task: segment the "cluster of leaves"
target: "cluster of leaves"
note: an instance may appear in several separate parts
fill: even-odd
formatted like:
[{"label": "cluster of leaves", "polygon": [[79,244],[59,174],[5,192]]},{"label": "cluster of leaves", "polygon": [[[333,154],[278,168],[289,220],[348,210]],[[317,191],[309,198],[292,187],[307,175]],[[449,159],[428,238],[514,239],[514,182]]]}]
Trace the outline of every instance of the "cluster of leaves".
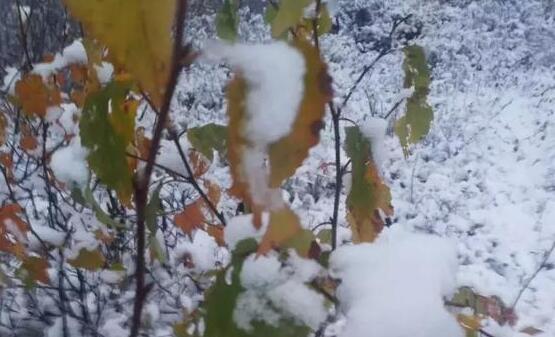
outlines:
[{"label": "cluster of leaves", "polygon": [[[0,152],[0,167],[8,185],[10,203],[3,200],[0,209],[0,251],[15,257],[17,270],[8,276],[0,268],[0,282],[21,282],[28,287],[49,285],[53,278],[47,274],[57,263],[59,267],[54,289],[63,292],[64,274],[75,273],[80,281],[77,303],[85,307],[83,293],[93,288],[94,282],[82,275],[108,271],[125,274],[126,279],[119,284],[128,291],[133,280],[125,272],[123,256],[133,251],[138,257],[145,253],[128,243],[138,236],[134,226],[143,213],[146,225],[151,268],[167,267],[170,245],[159,240],[160,235],[191,239],[196,231],[205,231],[221,246],[225,246],[224,234],[225,216],[216,208],[222,198],[239,200],[253,216],[252,227],[262,229],[264,214],[269,216],[260,243],[250,239],[239,243],[232,253],[230,265],[207,276],[211,286],[200,309],[186,313],[185,319],[173,327],[177,337],[203,335],[207,337],[236,336],[308,336],[312,330],[293,319],[282,319],[277,327],[256,321],[249,332],[237,326],[232,314],[243,290],[239,276],[246,257],[252,254],[263,255],[277,252],[287,257],[288,252],[326,264],[325,243],[334,245],[336,227],[315,233],[302,227],[300,218],[282,200],[281,187],[302,164],[319,140],[327,106],[332,110],[334,123],[339,123],[339,114],[334,112],[332,81],[319,49],[318,37],[331,31],[332,22],[327,4],[312,0],[284,0],[268,5],[265,17],[274,39],[282,39],[301,54],[307,67],[303,80],[303,95],[289,133],[268,146],[256,166],[267,185],[255,192],[246,168],[250,153],[258,146],[244,136],[247,114],[245,101],[251,89],[243,74],[237,72],[227,87],[229,125],[209,124],[178,133],[170,122],[158,121],[152,134],[139,125],[138,110],[142,107],[158,119],[168,112],[177,76],[175,65],[185,62],[180,41],[173,41],[172,30],[178,24],[172,19],[178,8],[178,0],[139,0],[124,6],[118,1],[95,1],[65,0],[71,14],[81,21],[88,35],[82,42],[86,50],[86,60],[68,64],[44,76],[31,70],[23,73],[7,103],[13,111],[0,114],[0,146],[12,147],[10,152]],[[371,142],[356,125],[345,129],[345,152],[349,157],[352,185],[346,200],[347,220],[352,229],[354,243],[371,242],[377,238],[393,211],[390,192],[373,160]],[[406,114],[396,122],[395,129],[407,156],[411,145],[421,140],[429,131],[433,113],[426,101],[431,81],[423,48],[410,45],[404,49],[405,88],[414,88],[414,93],[407,101]],[[33,210],[46,220],[48,227],[65,235],[60,245],[45,241],[31,230],[30,206],[18,204],[27,187],[28,170],[21,171],[21,160],[25,156],[35,172],[41,170],[47,210]],[[78,135],[86,150],[90,178],[84,186],[71,186],[58,181],[49,162],[54,153],[75,140]],[[73,117],[79,133],[66,132],[57,147],[47,147],[48,129],[61,121],[51,117],[52,109],[73,103],[81,112]],[[238,40],[238,0],[226,0],[215,19],[219,38],[234,42]],[[156,163],[162,129],[167,128],[183,165],[183,173]],[[94,232],[94,243],[83,242],[67,222],[67,215],[74,211],[85,212],[100,224],[86,227]],[[229,165],[234,185],[227,191],[205,176],[215,159]],[[179,183],[177,192],[191,187],[197,197],[178,202],[167,189],[168,181]],[[107,82],[101,82],[98,70],[108,62],[115,67],[114,73]],[[154,165],[162,178],[149,185],[150,176],[145,177],[145,163]],[[98,329],[90,313],[84,309],[80,318],[89,330]],[[63,296],[58,302],[60,316],[72,313]],[[35,236],[43,246],[34,250],[28,247],[29,235]],[[141,184],[146,181],[147,203],[140,202]],[[184,133],[193,149],[183,149],[179,137]],[[135,313],[140,326],[143,302],[138,300]],[[47,58],[44,63],[53,66],[54,58]],[[174,229],[168,229],[167,222],[173,220]],[[195,265],[187,259],[184,264],[191,268]],[[102,206],[102,198],[108,198],[107,207]],[[30,203],[36,203],[31,193]],[[143,290],[138,288],[137,299]]]}]

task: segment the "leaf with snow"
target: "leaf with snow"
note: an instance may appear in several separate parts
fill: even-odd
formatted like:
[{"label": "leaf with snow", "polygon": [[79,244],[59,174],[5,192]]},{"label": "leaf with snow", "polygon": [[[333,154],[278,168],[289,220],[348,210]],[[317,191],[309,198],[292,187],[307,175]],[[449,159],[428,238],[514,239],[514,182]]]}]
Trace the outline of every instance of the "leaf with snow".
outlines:
[{"label": "leaf with snow", "polygon": [[126,69],[139,84],[141,88],[151,96],[151,100],[157,107],[161,106],[169,76],[173,42],[171,37],[174,14],[176,10],[176,0],[138,0],[130,3],[113,0],[91,0],[87,1],[75,0],[65,0],[71,14],[81,21],[88,32],[97,38],[109,48],[109,57],[118,67]]},{"label": "leaf with snow", "polygon": [[208,290],[205,298],[204,307],[205,315],[204,320],[206,329],[203,336],[206,337],[256,337],[260,336],[271,337],[280,337],[284,336],[293,337],[306,337],[310,332],[310,328],[300,325],[295,321],[289,318],[280,317],[279,322],[275,325],[271,325],[261,320],[256,320],[251,322],[251,329],[247,330],[240,328],[234,318],[234,313],[237,308],[238,299],[245,290],[241,284],[240,277],[244,259],[249,255],[255,252],[257,244],[254,239],[240,241],[233,252],[230,266],[219,273],[213,286]]},{"label": "leaf with snow", "polygon": [[384,221],[383,216],[391,216],[393,212],[391,204],[391,196],[389,188],[384,184],[376,167],[372,159],[371,148],[369,140],[365,138],[358,127],[346,127],[346,132],[345,149],[351,160],[352,174],[352,182],[350,191],[346,201],[348,213],[347,217],[351,227],[354,242],[372,242],[382,230],[384,226]]},{"label": "leaf with snow", "polygon": [[308,155],[309,150],[319,142],[320,136],[320,131],[323,127],[323,119],[327,103],[331,100],[333,95],[331,78],[327,71],[327,66],[321,58],[317,49],[304,39],[300,38],[294,42],[294,47],[301,52],[305,61],[306,71],[304,77],[304,91],[302,100],[290,132],[286,136],[271,144],[269,150],[270,172],[270,187],[280,187],[283,180],[294,174],[297,168],[301,165]]}]

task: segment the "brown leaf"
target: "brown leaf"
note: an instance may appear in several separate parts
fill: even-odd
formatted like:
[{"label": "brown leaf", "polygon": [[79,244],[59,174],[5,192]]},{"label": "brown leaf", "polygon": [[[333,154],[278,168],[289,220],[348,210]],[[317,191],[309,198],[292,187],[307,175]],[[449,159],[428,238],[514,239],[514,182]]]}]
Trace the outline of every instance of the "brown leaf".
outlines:
[{"label": "brown leaf", "polygon": [[45,258],[32,256],[29,256],[24,259],[22,267],[29,273],[29,277],[34,281],[38,281],[44,284],[49,284],[49,277],[47,272],[48,266],[48,262]]},{"label": "brown leaf", "polygon": [[40,117],[46,117],[46,112],[48,107],[58,105],[62,102],[60,93],[57,88],[51,88],[45,85],[40,75],[32,74],[28,74],[15,83],[15,92],[24,111],[28,116],[32,116],[36,115]]},{"label": "brown leaf", "polygon": [[9,182],[13,181],[14,176],[13,171],[13,162],[12,155],[9,153],[0,151],[0,166],[2,166],[6,171],[7,178]]},{"label": "brown leaf", "polygon": [[4,145],[6,141],[7,137],[7,133],[6,130],[8,123],[7,119],[4,112],[0,110],[0,146]]},{"label": "brown leaf", "polygon": [[190,236],[195,229],[202,228],[203,223],[205,222],[205,218],[202,209],[202,201],[198,200],[197,201],[185,207],[183,211],[175,215],[174,220],[175,223],[182,231]]}]

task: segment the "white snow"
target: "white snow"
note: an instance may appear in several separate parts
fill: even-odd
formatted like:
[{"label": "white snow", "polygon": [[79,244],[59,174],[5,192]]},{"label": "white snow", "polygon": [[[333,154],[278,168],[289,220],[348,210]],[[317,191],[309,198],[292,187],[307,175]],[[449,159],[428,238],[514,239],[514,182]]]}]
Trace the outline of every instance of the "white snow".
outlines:
[{"label": "white snow", "polygon": [[236,216],[229,220],[224,230],[224,239],[230,250],[233,251],[236,245],[241,241],[249,238],[253,238],[260,242],[268,225],[269,218],[269,214],[263,212],[262,221],[262,225],[260,229],[256,229],[253,224],[253,215],[251,214]]},{"label": "white snow", "polygon": [[293,251],[285,264],[279,260],[276,251],[263,256],[251,255],[245,259],[240,275],[241,284],[246,290],[239,297],[233,313],[233,317],[237,325],[243,329],[248,331],[252,329],[251,321],[260,319],[270,325],[276,326],[282,317],[295,320],[298,324],[302,324],[316,330],[325,319],[327,314],[323,296],[306,285],[319,274],[320,269],[314,262],[300,258]]},{"label": "white snow", "polygon": [[86,51],[81,41],[76,40],[64,49],[61,54],[58,53],[54,56],[54,60],[51,62],[47,62],[41,63],[34,65],[32,72],[41,76],[45,80],[51,75],[71,64],[87,64],[88,60],[87,56]]},{"label": "white snow", "polygon": [[247,83],[248,87],[246,106],[248,117],[244,132],[246,138],[258,146],[263,147],[276,141],[288,134],[295,118],[304,92],[304,83],[305,65],[302,54],[284,42],[279,41],[266,44],[228,44],[220,42],[215,42],[208,44],[203,53],[209,60],[226,62],[243,76]]},{"label": "white snow", "polygon": [[372,158],[374,162],[381,172],[382,165],[386,162],[387,154],[387,150],[385,146],[385,140],[387,125],[387,120],[382,118],[374,117],[368,117],[360,126],[360,130],[365,137],[369,140],[371,146],[371,150]]},{"label": "white snow", "polygon": [[407,233],[403,231],[393,231],[371,244],[363,244],[341,247],[332,254],[330,264],[332,271],[341,281],[336,293],[346,318],[345,328],[338,336],[343,337],[367,337],[371,336],[390,337],[408,337],[463,336],[461,329],[453,316],[444,308],[443,297],[451,294],[456,287],[455,278],[457,263],[455,246],[447,240],[432,236]]},{"label": "white snow", "polygon": [[[42,241],[57,247],[61,247],[67,234],[44,225],[33,224],[33,229],[34,231]],[[37,238],[33,235],[29,235],[30,246],[32,247],[41,248],[40,243]]]},{"label": "white snow", "polygon": [[76,184],[79,186],[83,186],[87,183],[89,175],[86,158],[88,152],[81,144],[79,136],[75,136],[67,147],[62,148],[56,151],[52,156],[51,163],[51,167],[57,179],[69,185]]}]

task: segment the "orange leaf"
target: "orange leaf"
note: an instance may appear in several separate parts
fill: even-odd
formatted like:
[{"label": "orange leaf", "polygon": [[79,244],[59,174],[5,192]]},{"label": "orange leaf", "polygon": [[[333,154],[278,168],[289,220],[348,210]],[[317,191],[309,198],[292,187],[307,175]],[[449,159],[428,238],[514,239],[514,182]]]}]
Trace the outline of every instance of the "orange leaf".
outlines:
[{"label": "orange leaf", "polygon": [[207,195],[210,200],[215,206],[219,203],[221,196],[221,190],[219,186],[215,183],[211,181],[205,179],[204,184],[204,185],[207,190]]},{"label": "orange leaf", "polygon": [[182,229],[182,231],[190,236],[195,229],[201,228],[205,220],[204,215],[202,211],[202,201],[198,200],[192,204],[188,205],[182,212],[175,215],[174,221],[177,226]]},{"label": "orange leaf", "polygon": [[220,246],[225,246],[224,233],[224,231],[222,227],[209,225],[206,230],[206,231],[209,235],[215,239],[216,243]]},{"label": "orange leaf", "polygon": [[283,208],[271,212],[270,215],[269,225],[267,230],[263,237],[258,249],[258,254],[265,254],[271,250],[278,247],[299,233],[302,229],[299,218],[293,211],[288,208]]},{"label": "orange leaf", "polygon": [[20,80],[16,82],[15,89],[16,94],[20,102],[24,112],[29,116],[37,115],[40,117],[45,117],[48,106],[55,106],[61,104],[61,96],[59,90],[56,88],[50,88],[45,85],[40,75],[32,74],[27,74]]}]

